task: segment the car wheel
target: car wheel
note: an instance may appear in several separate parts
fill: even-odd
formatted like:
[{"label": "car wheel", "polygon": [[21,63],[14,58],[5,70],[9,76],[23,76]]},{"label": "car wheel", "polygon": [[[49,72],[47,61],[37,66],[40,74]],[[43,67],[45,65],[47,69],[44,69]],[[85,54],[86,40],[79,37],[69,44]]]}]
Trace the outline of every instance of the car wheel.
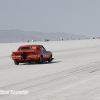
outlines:
[{"label": "car wheel", "polygon": [[51,62],[52,60],[52,56],[50,55],[48,62]]},{"label": "car wheel", "polygon": [[38,61],[39,64],[43,63],[42,62],[42,57],[41,55]]},{"label": "car wheel", "polygon": [[14,61],[15,65],[19,65],[19,62],[18,61]]}]

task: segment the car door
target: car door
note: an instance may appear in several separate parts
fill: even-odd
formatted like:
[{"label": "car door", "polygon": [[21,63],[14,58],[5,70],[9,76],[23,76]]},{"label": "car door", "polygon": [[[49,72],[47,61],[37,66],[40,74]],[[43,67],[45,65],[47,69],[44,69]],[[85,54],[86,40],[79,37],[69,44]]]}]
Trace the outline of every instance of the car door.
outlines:
[{"label": "car door", "polygon": [[43,59],[44,61],[48,59],[48,54],[44,47],[42,46],[41,45],[41,50],[43,54]]}]

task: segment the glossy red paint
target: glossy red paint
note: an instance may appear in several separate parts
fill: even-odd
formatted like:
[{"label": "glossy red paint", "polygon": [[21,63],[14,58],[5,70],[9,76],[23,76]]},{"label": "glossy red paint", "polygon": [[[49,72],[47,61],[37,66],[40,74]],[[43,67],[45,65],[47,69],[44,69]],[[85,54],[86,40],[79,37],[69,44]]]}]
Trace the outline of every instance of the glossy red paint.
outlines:
[{"label": "glossy red paint", "polygon": [[20,46],[16,52],[12,52],[11,56],[17,66],[20,62],[21,63],[27,62],[31,63],[31,61],[35,61],[39,63],[42,63],[43,61],[47,61],[51,62],[54,58],[52,58],[52,52],[48,51],[46,51],[46,49],[41,45],[23,45],[25,46]]}]

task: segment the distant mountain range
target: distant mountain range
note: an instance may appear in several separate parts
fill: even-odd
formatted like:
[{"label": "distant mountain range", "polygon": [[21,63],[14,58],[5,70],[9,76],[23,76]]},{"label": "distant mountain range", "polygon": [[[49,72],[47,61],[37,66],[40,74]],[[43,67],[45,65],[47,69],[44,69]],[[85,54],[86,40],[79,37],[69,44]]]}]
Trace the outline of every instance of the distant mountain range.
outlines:
[{"label": "distant mountain range", "polygon": [[66,33],[61,32],[51,33],[47,33],[37,32],[31,31],[33,32],[29,31],[15,30],[0,30],[0,43],[16,42],[18,42],[24,41],[25,42],[29,40],[30,41],[34,40],[39,41],[46,40],[44,39],[55,40],[60,40],[58,39],[63,38],[63,40],[80,39],[78,38],[82,39],[86,39],[88,37],[81,35],[77,35]]}]

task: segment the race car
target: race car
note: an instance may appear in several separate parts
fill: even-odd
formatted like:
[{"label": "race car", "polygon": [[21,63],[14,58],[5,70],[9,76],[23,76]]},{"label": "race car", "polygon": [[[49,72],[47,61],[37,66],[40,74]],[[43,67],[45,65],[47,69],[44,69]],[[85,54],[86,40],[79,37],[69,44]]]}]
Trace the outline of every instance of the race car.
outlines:
[{"label": "race car", "polygon": [[13,52],[12,51],[11,57],[14,61],[15,65],[19,65],[17,64],[22,63],[29,62],[30,64],[33,60],[34,61],[37,63],[41,64],[41,63],[46,61],[51,62],[54,58],[51,57],[53,56],[51,51],[46,51],[46,49],[41,45],[23,45],[25,46],[20,46],[17,51]]}]

